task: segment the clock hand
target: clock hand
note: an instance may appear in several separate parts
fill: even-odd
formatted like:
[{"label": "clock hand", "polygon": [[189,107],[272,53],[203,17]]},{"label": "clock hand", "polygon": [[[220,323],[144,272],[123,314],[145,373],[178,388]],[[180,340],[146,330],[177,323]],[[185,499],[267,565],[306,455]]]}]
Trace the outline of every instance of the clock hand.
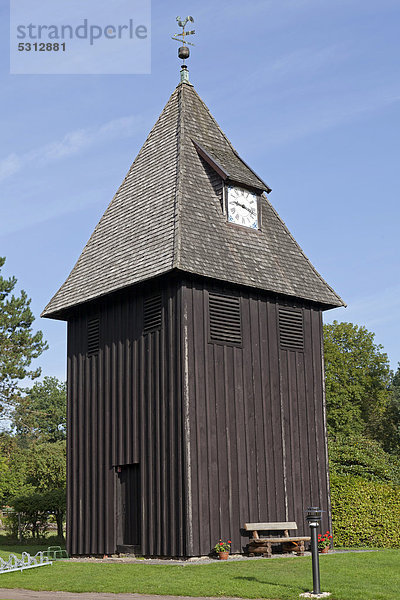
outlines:
[{"label": "clock hand", "polygon": [[250,208],[247,206],[237,201],[234,201],[234,205],[235,204],[240,207],[245,209],[246,210],[254,217],[255,215],[255,210]]},{"label": "clock hand", "polygon": [[249,208],[245,205],[237,201],[234,201],[234,205],[235,204],[240,207],[244,208],[245,210],[249,210]]}]

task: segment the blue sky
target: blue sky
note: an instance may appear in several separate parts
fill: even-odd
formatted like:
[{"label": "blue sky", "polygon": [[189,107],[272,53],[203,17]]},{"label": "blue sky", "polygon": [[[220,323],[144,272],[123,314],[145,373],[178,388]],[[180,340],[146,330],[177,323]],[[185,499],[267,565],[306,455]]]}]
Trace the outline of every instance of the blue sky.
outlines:
[{"label": "blue sky", "polygon": [[9,75],[8,4],[0,0],[0,254],[8,258],[2,274],[15,276],[31,298],[37,327],[42,329],[51,348],[39,359],[44,374],[65,378],[66,352],[66,324],[38,318],[42,309],[67,276],[179,79],[178,44],[170,39],[177,30],[175,16],[194,15],[196,37],[189,64],[191,81],[243,158],[272,188],[270,200],[317,269],[348,304],[348,308],[325,312],[325,321],[344,320],[366,326],[388,353],[393,369],[400,360],[400,293],[398,232],[400,217],[399,109],[400,105],[399,42],[400,3],[396,0],[268,0],[248,2],[172,1],[152,0],[152,68],[151,75]]}]

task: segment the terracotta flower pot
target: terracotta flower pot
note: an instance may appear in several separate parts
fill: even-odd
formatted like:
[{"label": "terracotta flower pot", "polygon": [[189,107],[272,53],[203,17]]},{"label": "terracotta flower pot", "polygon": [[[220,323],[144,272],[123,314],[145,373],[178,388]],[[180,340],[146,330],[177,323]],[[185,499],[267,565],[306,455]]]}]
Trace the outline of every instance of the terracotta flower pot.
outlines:
[{"label": "terracotta flower pot", "polygon": [[329,547],[325,547],[321,549],[319,549],[320,554],[321,553],[325,553],[324,554],[329,552]]},{"label": "terracotta flower pot", "polygon": [[228,560],[229,552],[230,551],[224,551],[222,552],[218,552],[219,561],[220,560]]}]

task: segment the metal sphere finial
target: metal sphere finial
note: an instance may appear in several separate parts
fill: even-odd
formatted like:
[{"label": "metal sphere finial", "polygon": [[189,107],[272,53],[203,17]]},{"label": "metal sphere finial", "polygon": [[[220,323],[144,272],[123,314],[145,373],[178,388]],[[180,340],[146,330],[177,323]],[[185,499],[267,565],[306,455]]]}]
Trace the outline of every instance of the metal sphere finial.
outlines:
[{"label": "metal sphere finial", "polygon": [[184,60],[190,57],[190,51],[188,47],[186,46],[181,46],[178,50],[178,56],[179,58]]}]

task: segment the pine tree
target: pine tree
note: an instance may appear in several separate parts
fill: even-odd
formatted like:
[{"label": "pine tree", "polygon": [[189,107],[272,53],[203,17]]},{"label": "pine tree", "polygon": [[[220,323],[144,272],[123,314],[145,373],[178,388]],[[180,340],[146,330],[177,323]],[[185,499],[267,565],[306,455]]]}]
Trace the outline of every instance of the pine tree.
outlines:
[{"label": "pine tree", "polygon": [[[17,282],[16,277],[5,278],[0,275],[0,413],[2,418],[7,417],[10,409],[19,392],[18,384],[25,379],[35,379],[41,374],[40,368],[30,369],[32,361],[40,356],[42,352],[48,348],[41,331],[33,332],[32,325],[34,321],[34,316],[30,308],[30,300],[23,289],[18,296],[13,292]],[[5,258],[0,257],[0,271],[5,262]]]}]

